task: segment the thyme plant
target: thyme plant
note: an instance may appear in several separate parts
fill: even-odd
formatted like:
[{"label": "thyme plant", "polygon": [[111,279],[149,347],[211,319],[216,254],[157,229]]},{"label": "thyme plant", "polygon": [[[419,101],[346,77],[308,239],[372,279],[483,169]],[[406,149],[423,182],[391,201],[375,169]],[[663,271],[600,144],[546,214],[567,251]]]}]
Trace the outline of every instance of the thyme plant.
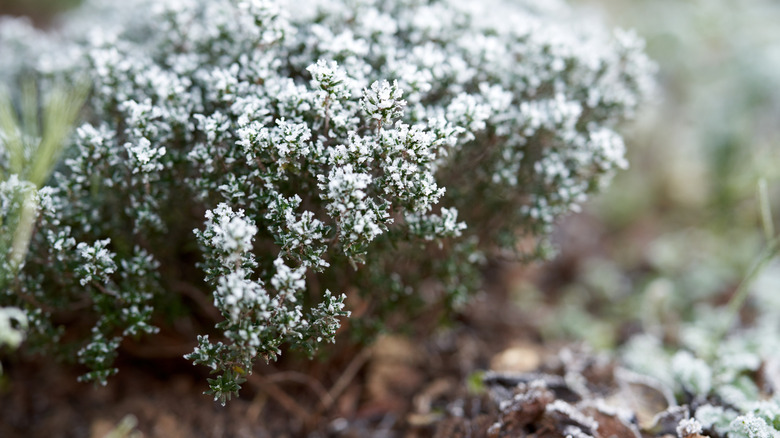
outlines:
[{"label": "thyme plant", "polygon": [[[362,334],[410,320],[437,302],[456,309],[478,287],[480,262],[499,253],[529,259],[546,255],[546,238],[556,217],[573,210],[627,164],[616,124],[634,113],[649,91],[652,68],[639,39],[631,32],[606,30],[594,21],[582,20],[564,4],[550,1],[493,2],[482,8],[463,0],[332,1],[137,0],[122,2],[89,2],[61,24],[55,35],[44,35],[19,21],[0,22],[0,54],[8,63],[0,78],[10,83],[31,72],[43,82],[85,74],[92,84],[84,122],[77,128],[60,167],[41,196],[41,207],[27,262],[0,303],[24,308],[30,323],[29,345],[56,344],[64,332],[82,335],[77,360],[90,370],[82,378],[106,384],[123,338],[155,333],[176,298],[197,313],[205,295],[220,314],[214,330],[199,335],[189,360],[214,370],[209,392],[223,402],[234,394],[258,357],[273,361],[289,346],[312,353],[323,343],[333,341],[350,308],[361,316],[350,321],[350,332]],[[89,310],[88,325],[61,323],[76,309]],[[8,154],[3,153],[0,166],[8,170]]]}]

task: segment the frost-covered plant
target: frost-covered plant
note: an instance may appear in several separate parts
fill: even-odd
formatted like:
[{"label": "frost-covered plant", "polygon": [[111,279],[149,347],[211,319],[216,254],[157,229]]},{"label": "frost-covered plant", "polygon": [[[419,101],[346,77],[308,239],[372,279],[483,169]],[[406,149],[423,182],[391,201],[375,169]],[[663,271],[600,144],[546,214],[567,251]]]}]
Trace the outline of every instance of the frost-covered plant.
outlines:
[{"label": "frost-covered plant", "polygon": [[780,304],[777,299],[778,264],[776,260],[765,269],[751,289],[750,304],[759,310],[752,324],[744,324],[724,339],[720,336],[730,327],[723,326],[732,320],[729,308],[701,306],[699,314],[690,322],[682,324],[680,328],[679,346],[664,347],[657,337],[646,335],[633,338],[622,351],[624,361],[630,368],[653,377],[662,385],[675,392],[680,403],[689,404],[693,418],[704,430],[705,434],[714,437],[766,438],[780,436],[780,395],[776,392],[780,382],[780,337]]},{"label": "frost-covered plant", "polygon": [[[675,392],[679,403],[690,407],[692,416],[689,422],[700,428],[699,432],[712,437],[768,438],[780,436],[780,399],[776,392],[780,359],[778,355],[777,322],[765,321],[758,327],[733,336],[726,340],[712,356],[698,357],[685,348],[671,352],[663,348],[657,338],[646,336],[634,338],[622,351],[624,361],[630,368],[653,377],[658,384]],[[693,435],[679,432],[680,437]]]},{"label": "frost-covered plant", "polygon": [[453,0],[333,1],[209,0],[94,2],[62,24],[56,37],[45,36],[14,20],[0,23],[0,54],[10,62],[0,77],[11,81],[22,72],[34,72],[47,81],[82,73],[93,81],[86,122],[79,127],[42,207],[30,258],[3,302],[26,306],[34,333],[50,334],[58,330],[56,315],[85,304],[93,309],[91,327],[77,357],[92,370],[83,378],[104,383],[123,337],[155,332],[154,308],[180,295],[197,303],[208,293],[221,315],[216,331],[201,335],[189,359],[214,369],[210,392],[223,401],[236,391],[257,356],[275,360],[285,344],[313,352],[322,342],[332,342],[347,310],[345,290],[362,294],[361,317],[350,322],[355,333],[417,316],[416,303],[439,301],[455,307],[477,286],[479,263],[498,249],[521,256],[544,256],[545,238],[555,218],[574,209],[627,163],[615,124],[633,113],[649,91],[651,65],[642,52],[642,42],[628,31],[607,32],[556,2],[497,2],[480,11],[470,2]]},{"label": "frost-covered plant", "polygon": [[[40,188],[52,171],[69,130],[77,115],[85,97],[84,87],[73,90],[62,88],[54,89],[40,100],[38,91],[32,82],[26,80],[21,87],[20,105],[15,105],[5,92],[0,92],[0,142],[3,146],[2,152],[6,162],[0,172],[0,253],[5,254],[0,261],[0,290],[7,289],[23,266],[41,203],[48,199],[49,188]],[[19,307],[0,307],[0,348],[17,349],[24,340],[28,326],[28,315]],[[17,117],[17,106],[20,110],[21,117]]]},{"label": "frost-covered plant", "polygon": [[82,85],[73,89],[62,86],[54,87],[41,97],[35,84],[28,78],[23,80],[17,96],[11,97],[5,89],[0,88],[0,143],[3,147],[0,152],[4,164],[0,169],[0,253],[6,254],[0,262],[0,288],[7,287],[7,283],[13,279],[24,262],[35,222],[42,202],[49,196],[50,189],[42,187],[51,174],[61,154],[63,145],[77,117],[86,96],[86,87]]}]

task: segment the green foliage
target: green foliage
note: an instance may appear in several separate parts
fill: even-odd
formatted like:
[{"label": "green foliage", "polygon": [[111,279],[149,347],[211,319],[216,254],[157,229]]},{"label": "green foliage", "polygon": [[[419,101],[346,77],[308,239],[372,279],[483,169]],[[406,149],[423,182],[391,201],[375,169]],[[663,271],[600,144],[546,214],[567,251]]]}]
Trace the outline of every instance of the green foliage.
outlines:
[{"label": "green foliage", "polygon": [[224,406],[233,396],[237,396],[241,384],[247,380],[243,376],[244,373],[230,370],[213,379],[209,378],[208,382],[210,389],[204,393],[211,395],[214,395],[214,400],[219,402]]},{"label": "green foliage", "polygon": [[7,164],[4,168],[0,168],[0,183],[4,186],[2,190],[2,214],[0,218],[0,253],[6,254],[0,266],[0,288],[5,287],[14,276],[25,258],[39,209],[40,195],[38,191],[49,178],[60,157],[63,146],[84,102],[88,88],[84,85],[71,88],[55,86],[42,100],[32,79],[27,78],[22,83],[17,106],[6,90],[0,90],[0,138],[4,147],[2,151]]},{"label": "green foliage", "polygon": [[[4,147],[2,151],[7,164],[0,172],[0,254],[4,254],[0,264],[0,290],[8,288],[23,265],[39,212],[42,195],[39,190],[48,179],[59,158],[65,140],[86,97],[86,86],[72,88],[56,87],[41,99],[35,83],[29,78],[22,82],[21,91],[17,102],[4,90],[0,90],[0,139]],[[12,349],[18,348],[24,339],[32,317],[17,307],[0,307],[0,347],[8,346]]]}]

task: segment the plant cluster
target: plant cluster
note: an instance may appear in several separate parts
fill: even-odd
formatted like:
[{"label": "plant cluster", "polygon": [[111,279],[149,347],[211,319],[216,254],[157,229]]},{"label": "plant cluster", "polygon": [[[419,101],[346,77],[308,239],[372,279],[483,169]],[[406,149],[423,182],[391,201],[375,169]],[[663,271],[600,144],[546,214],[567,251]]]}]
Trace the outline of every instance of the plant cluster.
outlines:
[{"label": "plant cluster", "polygon": [[[455,0],[346,1],[193,0],[92,2],[63,22],[56,35],[45,35],[14,19],[0,22],[0,54],[9,66],[0,75],[9,84],[31,73],[43,84],[56,84],[74,77],[84,77],[93,85],[83,117],[48,188],[36,191],[39,209],[28,257],[0,298],[0,304],[24,308],[30,325],[28,345],[57,344],[66,330],[70,339],[79,338],[77,359],[90,369],[82,378],[106,384],[123,337],[155,333],[178,301],[195,306],[209,295],[221,316],[214,329],[200,336],[188,359],[214,369],[210,392],[223,402],[237,391],[256,358],[275,359],[287,345],[312,353],[323,342],[333,342],[342,318],[348,315],[345,291],[360,304],[361,318],[351,320],[353,333],[362,334],[415,317],[419,304],[439,302],[455,308],[478,286],[480,262],[499,251],[521,257],[545,256],[546,238],[556,217],[575,209],[625,164],[623,142],[614,125],[634,112],[650,90],[652,68],[636,35],[586,23],[558,2],[494,3],[483,9]],[[9,143],[16,131],[2,130],[0,168],[10,170]],[[11,175],[0,189],[3,200],[24,185],[24,175]],[[89,316],[73,322],[71,312],[90,309]],[[0,214],[5,218],[14,207],[2,203]]]},{"label": "plant cluster", "polygon": [[[622,349],[623,361],[631,368],[651,377],[691,411],[690,426],[713,436],[756,438],[780,436],[780,396],[777,391],[780,386],[780,340],[777,335],[780,331],[780,306],[776,294],[780,268],[777,262],[778,237],[770,238],[766,249],[749,275],[736,291],[728,306],[713,306],[701,301],[696,307],[692,321],[680,324],[676,344],[669,348],[656,335],[646,334],[635,337]],[[738,318],[742,321],[735,331],[732,325]],[[744,318],[745,314],[753,314],[749,321]]]},{"label": "plant cluster", "polygon": [[[686,325],[684,333],[684,346],[670,350],[664,348],[657,338],[646,336],[634,338],[623,350],[624,362],[634,369],[653,378],[657,385],[675,395],[678,402],[690,410],[689,424],[701,433],[714,437],[729,437],[760,438],[780,436],[780,399],[776,391],[779,374],[777,327],[776,312],[771,318],[765,315],[755,327],[731,336],[717,346],[712,344],[712,337],[704,335],[721,330],[714,317],[700,323]],[[727,320],[721,312],[716,316]],[[707,351],[695,351],[705,347]]]}]

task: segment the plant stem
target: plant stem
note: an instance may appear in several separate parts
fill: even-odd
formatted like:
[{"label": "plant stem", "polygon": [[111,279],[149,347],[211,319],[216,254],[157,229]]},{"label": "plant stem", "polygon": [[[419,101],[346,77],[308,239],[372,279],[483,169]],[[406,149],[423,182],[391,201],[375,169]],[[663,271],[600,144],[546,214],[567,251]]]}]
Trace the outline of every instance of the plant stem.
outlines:
[{"label": "plant stem", "polygon": [[751,290],[750,287],[769,262],[775,258],[780,252],[780,236],[775,236],[773,222],[766,183],[763,177],[758,183],[758,196],[759,200],[762,225],[767,241],[767,245],[752,266],[736,290],[726,306],[727,310],[727,320],[715,339],[717,341],[723,339],[731,328],[740,310],[749,296]]}]

